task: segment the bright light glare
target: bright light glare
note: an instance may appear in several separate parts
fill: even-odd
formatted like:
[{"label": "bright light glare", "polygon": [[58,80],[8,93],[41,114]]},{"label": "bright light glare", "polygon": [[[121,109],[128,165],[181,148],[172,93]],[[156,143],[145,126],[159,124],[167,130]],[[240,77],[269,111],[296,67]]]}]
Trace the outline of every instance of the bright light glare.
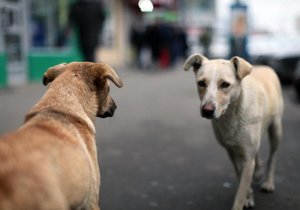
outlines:
[{"label": "bright light glare", "polygon": [[151,1],[152,0],[139,0],[138,5],[141,11],[144,12],[152,12],[153,10],[153,5]]}]

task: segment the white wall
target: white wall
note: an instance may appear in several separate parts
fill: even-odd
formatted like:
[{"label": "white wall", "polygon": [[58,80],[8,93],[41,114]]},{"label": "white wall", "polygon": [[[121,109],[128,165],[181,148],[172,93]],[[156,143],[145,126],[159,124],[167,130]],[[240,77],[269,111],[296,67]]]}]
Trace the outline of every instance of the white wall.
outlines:
[{"label": "white wall", "polygon": [[[256,30],[268,30],[277,33],[294,33],[297,29],[297,20],[299,25],[300,17],[300,0],[243,0],[248,6],[249,10],[249,18],[252,28]],[[218,27],[225,27],[228,25],[230,17],[230,11],[229,6],[235,0],[216,0],[217,4],[217,11]],[[299,33],[299,27],[298,30]]]}]

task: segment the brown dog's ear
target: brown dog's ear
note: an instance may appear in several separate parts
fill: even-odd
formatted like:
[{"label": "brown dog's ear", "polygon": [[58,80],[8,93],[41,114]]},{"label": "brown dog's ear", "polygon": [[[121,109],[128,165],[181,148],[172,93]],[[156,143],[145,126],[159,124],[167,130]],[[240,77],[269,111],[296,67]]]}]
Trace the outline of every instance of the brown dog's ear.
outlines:
[{"label": "brown dog's ear", "polygon": [[250,74],[252,70],[253,66],[250,64],[245,60],[244,59],[237,56],[234,57],[230,60],[234,66],[234,67],[236,70],[238,78],[241,80],[246,76]]},{"label": "brown dog's ear", "polygon": [[55,66],[51,67],[44,73],[43,78],[43,83],[45,86],[49,84],[51,82],[59,75],[64,71],[65,67],[68,64],[64,63],[60,63],[62,64],[59,64]]},{"label": "brown dog's ear", "polygon": [[196,71],[202,66],[203,62],[207,61],[208,59],[204,56],[198,53],[194,53],[196,54],[192,54],[189,58],[188,57],[184,63],[184,70],[187,71],[192,67],[193,67],[193,70]]},{"label": "brown dog's ear", "polygon": [[121,88],[123,86],[123,82],[122,81],[117,74],[113,68],[108,65],[104,63],[100,63],[96,65],[99,65],[101,70],[104,71],[103,76],[103,78],[106,78],[112,81],[117,87]]}]

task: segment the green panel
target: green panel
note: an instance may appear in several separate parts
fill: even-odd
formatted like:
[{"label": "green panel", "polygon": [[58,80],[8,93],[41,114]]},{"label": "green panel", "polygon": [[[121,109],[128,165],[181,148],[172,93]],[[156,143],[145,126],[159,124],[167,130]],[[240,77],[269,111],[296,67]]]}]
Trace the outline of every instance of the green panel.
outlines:
[{"label": "green panel", "polygon": [[29,73],[28,77],[30,81],[41,81],[41,79],[44,73],[49,67],[65,62],[80,61],[82,60],[80,55],[79,54],[69,53],[65,53],[57,52],[53,51],[53,52],[44,53],[40,52],[29,53],[28,64],[28,71]]},{"label": "green panel", "polygon": [[65,62],[80,61],[82,61],[82,57],[78,47],[77,37],[74,32],[71,37],[71,45],[69,50],[62,51],[62,50],[55,49],[50,51],[33,51],[29,53],[28,58],[28,77],[30,81],[41,81],[44,73],[49,67]]},{"label": "green panel", "polygon": [[6,55],[4,53],[0,53],[0,87],[3,87],[7,85],[7,72],[6,59]]}]

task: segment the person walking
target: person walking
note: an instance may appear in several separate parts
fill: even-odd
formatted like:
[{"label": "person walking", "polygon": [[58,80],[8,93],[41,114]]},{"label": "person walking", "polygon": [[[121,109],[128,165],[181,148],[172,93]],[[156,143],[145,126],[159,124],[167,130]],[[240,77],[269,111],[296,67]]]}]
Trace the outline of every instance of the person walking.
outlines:
[{"label": "person walking", "polygon": [[72,5],[71,5],[69,17],[71,25],[76,28],[77,28],[78,32],[79,40],[79,45],[85,61],[95,62],[95,54],[98,44],[99,37],[102,31],[103,23],[105,19],[105,15],[103,5],[101,1],[97,0],[78,0]]}]

